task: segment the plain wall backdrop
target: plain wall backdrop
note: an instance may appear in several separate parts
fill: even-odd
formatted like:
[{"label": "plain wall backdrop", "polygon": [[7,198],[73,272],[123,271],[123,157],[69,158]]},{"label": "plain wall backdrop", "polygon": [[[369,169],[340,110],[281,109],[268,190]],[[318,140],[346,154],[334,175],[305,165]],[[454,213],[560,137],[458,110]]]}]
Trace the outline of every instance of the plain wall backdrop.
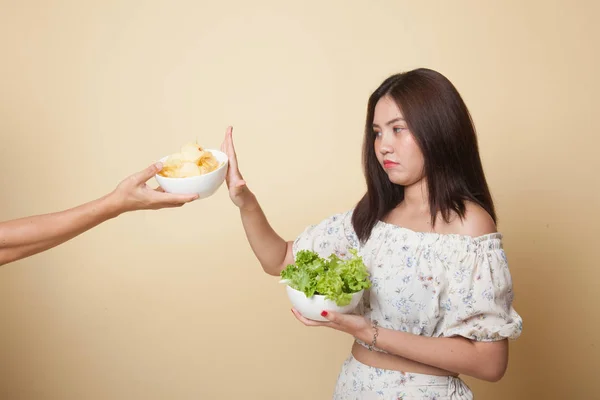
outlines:
[{"label": "plain wall backdrop", "polygon": [[[241,170],[277,232],[291,240],[308,225],[352,207],[365,190],[360,159],[367,96],[389,75],[418,67],[434,68],[447,76],[463,95],[477,127],[483,163],[496,204],[516,294],[515,308],[524,318],[524,335],[511,345],[509,371],[498,384],[465,378],[479,400],[584,399],[597,392],[599,279],[598,256],[598,95],[600,89],[598,49],[600,7],[596,1],[302,1],[50,1],[2,1],[0,5],[0,97],[1,173],[0,220],[66,209],[110,192],[120,180],[194,139],[206,147],[219,147],[227,125],[233,125]],[[332,330],[306,328],[292,316],[284,287],[262,272],[247,243],[238,215],[223,186],[214,196],[179,209],[126,214],[50,251],[0,268],[0,398],[9,400],[190,399],[330,399],[341,363],[350,351],[351,337]]]}]

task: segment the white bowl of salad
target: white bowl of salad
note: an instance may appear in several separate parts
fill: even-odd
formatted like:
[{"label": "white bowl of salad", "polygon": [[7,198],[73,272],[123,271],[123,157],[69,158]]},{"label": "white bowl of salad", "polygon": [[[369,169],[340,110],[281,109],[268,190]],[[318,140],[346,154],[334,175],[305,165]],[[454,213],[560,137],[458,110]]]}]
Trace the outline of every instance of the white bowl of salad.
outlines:
[{"label": "white bowl of salad", "polygon": [[345,314],[352,313],[356,308],[362,298],[365,290],[371,287],[368,270],[355,249],[350,250],[351,257],[344,260],[333,254],[326,258],[322,258],[315,252],[307,250],[301,250],[297,253],[295,263],[287,266],[281,273],[281,282],[286,284],[287,294],[294,308],[306,318],[317,321],[328,321],[320,314],[324,311],[330,311]]}]

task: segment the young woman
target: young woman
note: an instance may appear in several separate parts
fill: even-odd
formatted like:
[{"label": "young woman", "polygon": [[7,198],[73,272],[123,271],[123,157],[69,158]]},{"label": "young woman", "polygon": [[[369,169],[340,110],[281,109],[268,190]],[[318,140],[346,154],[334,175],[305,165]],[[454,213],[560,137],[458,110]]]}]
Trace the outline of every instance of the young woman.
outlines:
[{"label": "young woman", "polygon": [[522,320],[513,308],[512,281],[502,243],[502,235],[496,231],[496,215],[480,159],[475,130],[466,105],[452,83],[437,72],[425,68],[389,76],[371,96],[368,103],[363,153],[367,192],[352,210],[337,214],[309,227],[293,241],[285,241],[270,226],[256,198],[246,185],[238,169],[230,127],[227,132],[223,147],[231,161],[227,179],[231,200],[240,208],[242,222],[250,244],[265,272],[277,276],[301,249],[310,249],[325,257],[333,253],[344,256],[350,248],[357,248],[370,272],[373,285],[365,294],[362,305],[356,315],[342,315],[322,310],[329,323],[307,320],[294,309],[294,316],[306,325],[328,327],[352,335],[355,339],[351,354],[344,363],[335,388],[334,399],[473,399],[472,392],[457,375],[463,374],[488,381],[499,381],[506,370],[508,358],[508,339],[516,339],[522,331]]}]

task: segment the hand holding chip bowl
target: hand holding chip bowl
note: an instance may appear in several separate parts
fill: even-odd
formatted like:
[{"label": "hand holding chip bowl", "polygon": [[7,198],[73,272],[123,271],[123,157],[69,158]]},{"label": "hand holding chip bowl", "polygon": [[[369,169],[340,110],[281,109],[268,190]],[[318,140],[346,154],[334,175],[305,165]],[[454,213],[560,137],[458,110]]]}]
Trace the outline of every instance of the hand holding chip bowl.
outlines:
[{"label": "hand holding chip bowl", "polygon": [[198,194],[200,198],[206,198],[214,194],[224,181],[228,167],[228,158],[226,154],[218,150],[210,149],[204,149],[196,143],[190,143],[183,146],[180,152],[172,154],[161,159],[163,167],[155,176],[158,183],[165,192],[180,194]]}]

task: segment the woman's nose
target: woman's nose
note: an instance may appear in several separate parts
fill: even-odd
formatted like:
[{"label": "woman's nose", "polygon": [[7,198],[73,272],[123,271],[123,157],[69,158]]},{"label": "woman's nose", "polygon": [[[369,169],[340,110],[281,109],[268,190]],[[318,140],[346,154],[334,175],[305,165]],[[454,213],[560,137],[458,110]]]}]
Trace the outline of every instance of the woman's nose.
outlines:
[{"label": "woman's nose", "polygon": [[390,141],[390,135],[384,134],[383,134],[381,138],[380,147],[380,152],[383,154],[393,153],[393,147]]},{"label": "woman's nose", "polygon": [[382,144],[380,147],[380,153],[384,155],[388,154],[392,152],[392,149],[387,145]]}]

